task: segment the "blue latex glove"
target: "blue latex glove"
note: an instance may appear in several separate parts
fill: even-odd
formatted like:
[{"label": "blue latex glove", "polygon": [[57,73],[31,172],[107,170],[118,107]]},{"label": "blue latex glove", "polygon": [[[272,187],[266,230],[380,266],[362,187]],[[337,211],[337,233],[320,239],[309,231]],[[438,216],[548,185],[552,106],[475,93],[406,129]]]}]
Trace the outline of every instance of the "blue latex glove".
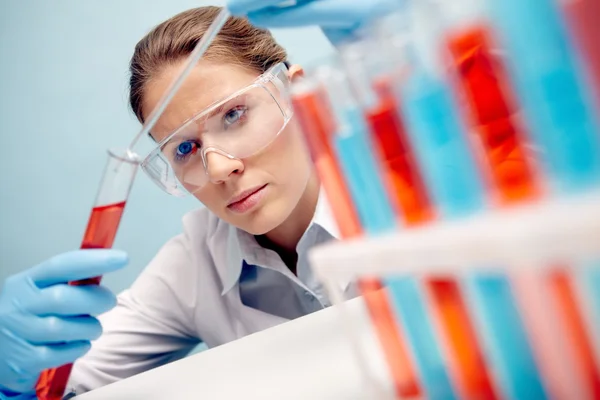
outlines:
[{"label": "blue latex glove", "polygon": [[291,2],[287,0],[227,0],[227,6],[232,14],[240,16],[247,16],[252,23],[257,26],[267,28],[298,27],[315,25],[320,26],[331,42],[335,45],[353,37],[356,30],[365,24],[379,17],[386,15],[402,6],[404,0],[297,0],[295,5],[285,6]]},{"label": "blue latex glove", "polygon": [[107,311],[115,306],[116,300],[114,294],[104,287],[92,285],[80,286],[70,286],[65,282],[103,275],[125,266],[128,260],[126,253],[116,250],[79,250],[56,256],[36,266],[8,278],[0,292],[0,398],[34,399],[35,385],[40,373],[45,369],[56,367],[72,362],[86,353],[90,348],[90,341],[99,337],[102,331],[101,325],[94,316]]}]

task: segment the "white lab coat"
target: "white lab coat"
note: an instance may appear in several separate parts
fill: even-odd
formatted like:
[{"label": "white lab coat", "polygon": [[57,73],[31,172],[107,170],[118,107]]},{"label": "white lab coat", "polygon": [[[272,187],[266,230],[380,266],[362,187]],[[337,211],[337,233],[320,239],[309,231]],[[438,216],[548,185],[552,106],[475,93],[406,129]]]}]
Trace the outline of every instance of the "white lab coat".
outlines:
[{"label": "white lab coat", "polygon": [[[69,390],[79,394],[162,365],[186,355],[201,340],[209,347],[215,347],[287,321],[286,319],[245,306],[240,300],[239,290],[230,290],[237,285],[242,261],[277,270],[314,295],[322,298],[326,295],[313,275],[308,264],[307,253],[310,248],[338,236],[325,196],[321,196],[313,220],[298,245],[298,276],[293,275],[274,252],[260,247],[251,235],[224,222],[205,209],[194,210],[183,218],[183,233],[166,243],[130,288],[118,296],[118,306],[100,318],[104,328],[104,335],[94,343],[90,352],[75,363],[69,384]],[[348,282],[339,282],[348,293],[355,291]]]}]

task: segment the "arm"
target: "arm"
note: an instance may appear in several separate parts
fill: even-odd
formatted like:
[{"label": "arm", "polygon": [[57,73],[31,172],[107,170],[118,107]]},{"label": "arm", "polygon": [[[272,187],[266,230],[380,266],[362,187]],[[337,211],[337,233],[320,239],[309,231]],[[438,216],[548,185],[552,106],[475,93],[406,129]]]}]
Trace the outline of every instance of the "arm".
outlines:
[{"label": "arm", "polygon": [[404,4],[402,0],[297,0],[288,5],[289,1],[283,0],[227,0],[227,6],[234,15],[246,15],[254,25],[266,28],[286,28],[312,26],[316,25],[320,27],[332,44],[336,46],[355,37],[355,32],[359,29],[378,18],[397,10]]},{"label": "arm", "polygon": [[185,307],[178,295],[178,284],[184,284],[192,273],[183,236],[179,236],[167,243],[137,279],[130,289],[119,295],[117,307],[99,318],[105,332],[93,345],[89,353],[75,363],[68,387],[79,394],[134,375],[168,363],[186,356],[200,341],[193,329],[193,307]]}]

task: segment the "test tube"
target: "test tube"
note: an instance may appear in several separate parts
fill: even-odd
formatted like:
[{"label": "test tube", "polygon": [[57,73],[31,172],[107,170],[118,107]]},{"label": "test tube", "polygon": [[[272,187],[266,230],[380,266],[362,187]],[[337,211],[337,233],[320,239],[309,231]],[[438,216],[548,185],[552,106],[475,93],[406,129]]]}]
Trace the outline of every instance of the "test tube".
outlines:
[{"label": "test tube", "polygon": [[[125,154],[110,150],[108,150],[108,159],[100,185],[81,245],[81,249],[106,249],[112,247],[131,188],[133,184],[139,163],[137,159]],[[43,371],[36,385],[36,393],[39,400],[59,400],[63,398],[72,368],[72,363]],[[87,279],[69,282],[70,285],[98,285],[102,277],[91,277]]]},{"label": "test tube", "polygon": [[[523,113],[530,127],[532,140],[542,150],[543,172],[555,195],[570,195],[598,187],[600,180],[600,123],[592,108],[593,100],[582,74],[581,62],[568,40],[564,22],[555,1],[539,0],[521,1],[517,0],[487,1],[490,18],[497,30],[499,38],[507,53],[509,74],[523,108]],[[577,363],[573,367],[581,381],[578,387],[587,392],[586,397],[600,398],[600,375],[592,341],[587,331],[582,308],[578,303],[574,289],[574,283],[565,266],[557,265],[544,275],[544,282],[548,287],[547,294],[555,305],[550,311],[556,314],[558,324],[553,331],[561,335]]]},{"label": "test tube", "polygon": [[[399,112],[403,114],[408,138],[417,158],[429,190],[428,196],[435,201],[437,215],[443,218],[455,218],[471,214],[482,209],[483,202],[482,190],[470,152],[462,135],[463,129],[454,113],[450,93],[443,80],[435,70],[441,68],[440,58],[432,55],[438,48],[437,43],[423,43],[423,38],[435,36],[433,32],[403,32],[407,24],[402,22],[403,12],[378,23],[379,42],[401,45],[379,49],[382,54],[402,54],[406,64],[407,55],[403,47],[404,43],[419,39],[419,45],[409,46],[412,50],[422,52],[411,61],[421,58],[428,62],[408,63],[403,79],[397,83]],[[439,335],[445,345],[452,372],[462,396],[494,398],[495,394],[481,345],[468,307],[463,296],[460,279],[435,277],[425,279],[425,286],[440,330]],[[391,33],[410,37],[404,40],[400,38],[389,40]],[[514,306],[510,298],[505,298],[507,304],[514,313]],[[428,24],[426,19],[412,26],[422,27]],[[391,28],[386,30],[382,25],[387,25]],[[393,63],[393,59],[388,59],[388,64]]]},{"label": "test tube", "polygon": [[598,112],[600,113],[600,47],[598,44],[598,38],[600,38],[600,24],[598,24],[598,16],[600,16],[600,3],[596,0],[554,0],[559,2],[565,14],[572,40],[579,52],[589,75],[589,83],[596,97],[596,104]]},{"label": "test tube", "polygon": [[389,71],[381,67],[381,58],[370,56],[371,46],[376,44],[368,41],[358,41],[341,48],[341,55],[354,92],[361,107],[369,129],[370,138],[376,153],[384,179],[391,203],[398,206],[401,215],[406,224],[412,226],[432,220],[432,210],[414,155],[407,140],[404,123],[396,100],[392,95],[392,88],[398,76],[393,69]]},{"label": "test tube", "polygon": [[[352,107],[349,97],[343,95],[340,91],[344,89],[343,76],[325,65],[313,74],[308,74],[304,80],[294,85],[292,101],[294,105],[295,115],[303,130],[314,159],[323,151],[327,151],[332,160],[339,160],[339,171],[343,176],[332,180],[328,176],[330,168],[324,170],[317,167],[326,191],[329,186],[338,196],[343,197],[343,204],[349,208],[355,206],[360,220],[361,228],[370,233],[376,233],[393,229],[396,225],[396,219],[383,190],[383,185],[378,176],[365,134],[364,124],[358,109]],[[418,396],[419,388],[400,329],[388,305],[385,290],[378,279],[363,279],[358,282],[358,287],[363,297],[379,340],[382,345],[387,364],[392,377],[396,394],[400,399]],[[348,222],[343,220],[345,213],[338,212],[335,216],[339,226],[344,226]],[[341,234],[346,239],[350,230],[344,229]],[[339,191],[341,185],[344,189]]]},{"label": "test tube", "polygon": [[334,121],[330,113],[326,112],[328,108],[323,94],[318,87],[311,86],[309,80],[303,80],[294,84],[292,100],[295,118],[304,134],[305,140],[326,194],[332,206],[333,213],[342,237],[347,238],[355,237],[362,234],[359,218],[351,199],[349,191],[331,143],[331,138],[334,132]]},{"label": "test tube", "polygon": [[[362,110],[369,128],[369,137],[380,164],[380,169],[390,200],[398,205],[400,216],[409,227],[430,221],[433,215],[418,166],[413,152],[407,139],[403,121],[400,117],[398,104],[393,96],[394,81],[400,77],[402,72],[381,68],[380,58],[370,57],[373,43],[366,41],[353,43],[342,49],[342,54],[353,92]],[[393,309],[398,316],[412,346],[414,358],[423,384],[423,390],[430,399],[454,399],[456,395],[445,369],[447,363],[443,356],[436,338],[433,322],[428,311],[432,299],[426,296],[428,291],[436,286],[417,279],[401,276],[385,277]]]},{"label": "test tube", "polygon": [[[413,39],[407,53],[412,62],[411,73],[400,88],[399,95],[402,99],[410,133],[424,170],[428,172],[428,184],[439,208],[441,218],[455,219],[483,211],[491,196],[483,192],[488,185],[501,194],[504,204],[531,197],[535,192],[535,186],[530,184],[532,169],[528,166],[514,118],[503,93],[503,85],[495,74],[494,65],[490,63],[491,53],[482,58],[481,52],[487,51],[484,42],[461,41],[460,56],[445,50],[464,37],[477,36],[485,27],[482,21],[473,21],[473,7],[459,1],[442,3],[424,0],[412,3]],[[492,362],[501,391],[506,391],[511,398],[546,398],[526,332],[512,292],[509,280],[497,272],[482,270],[464,276],[460,280],[481,339]],[[462,361],[465,374],[464,387],[474,395],[479,390],[491,390],[489,380],[483,372],[478,372],[477,355],[463,351],[455,356]],[[484,134],[484,152],[469,144],[474,136],[462,121],[460,109],[452,88],[462,93],[473,117],[467,118],[477,135]],[[454,18],[451,29],[442,29],[444,18]],[[516,158],[515,165],[506,171],[507,158]],[[478,166],[476,162],[482,158],[489,161]],[[466,335],[455,346],[468,340]]]},{"label": "test tube", "polygon": [[[408,64],[406,77],[397,88],[397,94],[403,107],[408,134],[415,150],[432,198],[435,202],[440,218],[453,219],[469,216],[483,210],[486,197],[483,190],[482,177],[478,170],[457,108],[454,102],[447,71],[441,54],[442,42],[438,5],[426,0],[409,3],[411,34],[409,40],[388,40],[395,35],[402,34],[397,27],[403,25],[398,19],[408,18],[402,14],[389,16],[380,26],[380,40],[388,45],[385,54],[402,54]],[[510,353],[504,369],[510,371],[512,380],[524,382],[523,376],[536,370],[521,322],[509,289],[508,281],[500,276],[459,276],[456,280],[430,279],[434,289],[430,292],[436,302],[445,306],[436,308],[454,365],[455,375],[464,398],[495,398],[499,396],[493,384],[493,380],[479,341],[479,336],[498,357],[491,357],[497,362]],[[493,316],[494,327],[485,331],[476,323],[483,320],[473,309],[473,293],[485,299],[494,299],[494,303],[488,302],[482,314]],[[540,398],[541,387],[539,379],[533,379],[531,386],[538,390],[533,392],[521,390],[519,394]],[[459,289],[463,289],[469,304],[465,304]],[[477,317],[471,322],[472,313]],[[382,24],[389,28],[381,30]],[[480,327],[478,337],[476,327]]]},{"label": "test tube", "polygon": [[488,165],[493,186],[501,204],[513,204],[538,197],[541,188],[537,181],[531,155],[527,148],[527,133],[518,116],[518,106],[509,81],[501,51],[496,44],[489,26],[478,11],[480,5],[478,0],[460,0],[455,2],[442,2],[444,14],[446,46],[454,69],[455,84],[466,103],[463,113],[478,143],[483,150],[483,158]]}]

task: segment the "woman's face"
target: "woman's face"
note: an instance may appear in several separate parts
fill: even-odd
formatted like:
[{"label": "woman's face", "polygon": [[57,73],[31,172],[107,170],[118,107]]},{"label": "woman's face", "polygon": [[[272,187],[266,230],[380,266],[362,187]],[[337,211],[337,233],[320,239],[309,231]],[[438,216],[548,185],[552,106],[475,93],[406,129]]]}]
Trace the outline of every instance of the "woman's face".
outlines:
[{"label": "woman's face", "polygon": [[[283,131],[267,146],[257,153],[242,159],[231,159],[217,152],[207,152],[206,157],[206,170],[208,183],[193,193],[206,207],[220,218],[252,234],[259,235],[267,233],[277,227],[288,218],[304,194],[313,167],[298,125],[293,118]],[[153,138],[158,142],[179,128],[184,122],[210,106],[252,83],[259,74],[232,64],[223,64],[202,60],[182,86],[152,131]],[[145,116],[152,110],[181,68],[181,63],[166,67],[150,81],[145,89],[143,108]],[[291,78],[300,70],[293,66],[290,70]]]}]

